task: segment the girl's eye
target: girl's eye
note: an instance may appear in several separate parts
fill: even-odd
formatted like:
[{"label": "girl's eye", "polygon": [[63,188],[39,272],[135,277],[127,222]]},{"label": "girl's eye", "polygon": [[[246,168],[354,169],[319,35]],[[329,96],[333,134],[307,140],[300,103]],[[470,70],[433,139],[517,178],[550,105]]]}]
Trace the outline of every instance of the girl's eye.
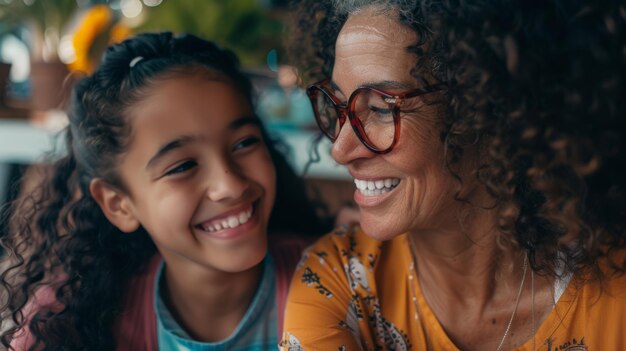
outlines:
[{"label": "girl's eye", "polygon": [[169,176],[185,172],[195,167],[198,164],[194,161],[189,160],[180,164],[169,170],[165,173],[165,176]]},{"label": "girl's eye", "polygon": [[261,140],[259,137],[255,136],[251,136],[246,138],[245,138],[240,141],[236,144],[234,145],[233,150],[234,151],[247,148],[255,145],[259,143]]}]

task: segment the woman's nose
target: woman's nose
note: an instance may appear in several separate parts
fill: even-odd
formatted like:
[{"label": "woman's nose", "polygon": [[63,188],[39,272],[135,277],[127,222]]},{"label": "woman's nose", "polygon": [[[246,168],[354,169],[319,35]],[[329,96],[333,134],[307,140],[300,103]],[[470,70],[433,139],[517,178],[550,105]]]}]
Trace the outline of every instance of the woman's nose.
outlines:
[{"label": "woman's nose", "polygon": [[377,155],[369,150],[365,147],[353,130],[348,120],[346,120],[332,146],[331,153],[336,162],[340,164],[347,164],[356,159],[363,158],[369,158]]},{"label": "woman's nose", "polygon": [[236,168],[231,165],[225,164],[223,166],[213,170],[215,172],[210,172],[209,177],[207,193],[208,198],[213,201],[235,200],[242,197],[250,185],[249,180],[238,172]]}]

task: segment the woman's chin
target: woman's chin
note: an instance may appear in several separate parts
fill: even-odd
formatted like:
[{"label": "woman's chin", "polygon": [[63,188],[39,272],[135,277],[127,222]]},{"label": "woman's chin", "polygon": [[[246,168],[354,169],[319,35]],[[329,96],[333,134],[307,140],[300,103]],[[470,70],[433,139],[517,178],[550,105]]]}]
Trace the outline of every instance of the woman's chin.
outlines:
[{"label": "woman's chin", "polygon": [[370,237],[377,240],[381,241],[385,241],[390,240],[407,231],[393,225],[389,225],[390,221],[383,217],[377,216],[373,216],[367,213],[367,210],[361,210],[361,218],[360,225],[364,233]]}]

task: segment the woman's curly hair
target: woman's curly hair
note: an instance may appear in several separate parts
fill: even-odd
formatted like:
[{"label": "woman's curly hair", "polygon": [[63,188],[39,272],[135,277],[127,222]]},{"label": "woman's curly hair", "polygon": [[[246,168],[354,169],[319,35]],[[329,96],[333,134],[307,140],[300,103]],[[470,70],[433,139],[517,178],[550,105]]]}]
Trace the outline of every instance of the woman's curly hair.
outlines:
[{"label": "woman's curly hair", "polygon": [[419,57],[411,74],[417,79],[433,79],[448,84],[441,139],[446,148],[448,166],[452,172],[469,146],[477,146],[481,151],[481,164],[476,170],[476,176],[496,200],[501,244],[516,245],[527,251],[533,268],[540,273],[558,277],[564,270],[588,273],[587,277],[602,278],[597,260],[607,255],[614,270],[626,271],[626,262],[617,260],[612,254],[626,245],[626,5],[618,1],[593,2],[578,0],[484,0],[472,1],[450,0],[328,0],[324,1],[294,1],[295,14],[288,43],[292,62],[300,68],[305,84],[332,75],[335,40],[350,13],[371,5],[390,13],[417,33],[417,43],[406,49]]},{"label": "woman's curly hair", "polygon": [[[204,74],[207,78],[221,80],[234,85],[252,105],[253,93],[251,82],[240,69],[239,62],[233,53],[192,35],[176,37],[170,33],[140,34],[108,49],[99,69],[92,75],[81,80],[74,89],[69,113],[70,125],[64,134],[66,154],[49,167],[49,174],[34,191],[14,206],[10,235],[2,241],[7,254],[0,266],[4,268],[0,281],[0,318],[1,342],[6,348],[27,326],[35,340],[30,350],[115,350],[115,340],[112,327],[120,312],[121,302],[131,277],[142,272],[157,250],[143,227],[131,234],[122,233],[108,221],[90,194],[88,187],[91,180],[98,177],[124,191],[124,183],[116,173],[119,156],[125,152],[131,131],[127,111],[138,101],[146,97],[151,87],[169,74]],[[314,208],[307,203],[304,185],[290,168],[279,148],[263,131],[277,173],[276,205],[270,218],[269,232],[320,234],[327,228],[317,219]],[[54,290],[56,303],[39,307],[32,304],[37,291],[42,288]]]}]

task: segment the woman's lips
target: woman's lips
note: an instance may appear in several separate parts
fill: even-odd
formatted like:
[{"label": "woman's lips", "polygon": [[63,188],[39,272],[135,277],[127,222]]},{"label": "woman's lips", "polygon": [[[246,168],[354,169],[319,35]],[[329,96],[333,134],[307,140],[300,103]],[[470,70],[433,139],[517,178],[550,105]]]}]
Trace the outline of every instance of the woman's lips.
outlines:
[{"label": "woman's lips", "polygon": [[360,178],[355,177],[354,181],[357,188],[354,195],[355,202],[361,207],[372,207],[377,205],[384,201],[397,187],[401,183],[400,179],[396,178],[358,179]]}]

